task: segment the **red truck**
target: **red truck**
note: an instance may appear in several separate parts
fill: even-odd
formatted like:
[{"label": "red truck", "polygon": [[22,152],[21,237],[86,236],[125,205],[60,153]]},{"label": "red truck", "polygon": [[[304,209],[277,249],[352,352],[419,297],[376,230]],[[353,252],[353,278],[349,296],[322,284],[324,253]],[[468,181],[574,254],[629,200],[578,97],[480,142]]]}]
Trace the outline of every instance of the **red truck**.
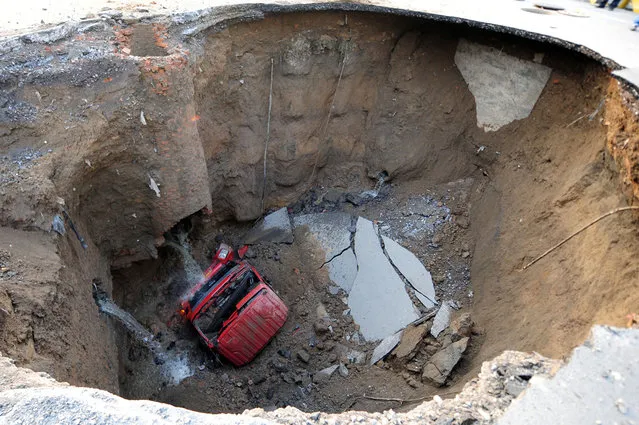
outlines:
[{"label": "red truck", "polygon": [[206,345],[232,362],[235,366],[241,366],[249,362],[264,348],[286,321],[288,308],[265,281],[255,268],[243,258],[248,246],[235,251],[225,244],[221,244],[215,255],[211,265],[205,270],[203,278],[186,294],[181,303],[180,314],[191,322]]}]

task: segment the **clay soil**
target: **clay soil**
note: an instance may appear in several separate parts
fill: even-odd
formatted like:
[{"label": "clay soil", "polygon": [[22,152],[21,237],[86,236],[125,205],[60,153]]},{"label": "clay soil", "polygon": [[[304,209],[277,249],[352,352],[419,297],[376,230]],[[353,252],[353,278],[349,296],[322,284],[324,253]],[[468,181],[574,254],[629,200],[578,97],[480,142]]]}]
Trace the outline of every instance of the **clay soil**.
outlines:
[{"label": "clay soil", "polygon": [[[153,30],[168,56],[128,57],[133,29],[122,23],[116,34],[92,36],[40,50],[36,43],[23,50],[46,62],[49,54],[60,70],[52,75],[25,71],[19,86],[6,79],[6,106],[0,129],[0,349],[23,366],[49,372],[57,379],[111,390],[132,398],[151,398],[196,410],[222,412],[293,405],[305,411],[378,410],[398,407],[397,403],[365,400],[363,394],[408,399],[455,392],[477,372],[480,364],[507,349],[538,352],[559,359],[584,340],[594,322],[622,326],[639,303],[639,242],[636,215],[626,213],[610,216],[524,272],[523,265],[589,221],[615,208],[637,202],[637,134],[636,101],[597,64],[557,48],[443,24],[371,14],[324,13],[279,15],[204,33],[185,48],[174,39],[180,30]],[[433,274],[438,298],[456,301],[459,313],[470,312],[476,325],[470,348],[443,390],[421,382],[393,361],[374,366],[349,365],[347,378],[336,373],[328,382],[313,383],[311,374],[339,360],[341,346],[369,350],[371,343],[360,345],[344,338],[358,329],[345,315],[341,296],[329,294],[326,272],[317,268],[318,249],[301,243],[308,238],[298,229],[295,244],[254,246],[252,260],[290,307],[289,321],[253,364],[237,369],[219,361],[199,344],[193,331],[175,316],[177,298],[187,286],[181,258],[164,245],[164,233],[188,222],[190,250],[201,267],[207,266],[219,239],[235,245],[261,214],[262,172],[271,58],[276,59],[271,144],[267,157],[266,210],[287,206],[291,213],[344,211],[378,221],[381,229],[416,254]],[[529,61],[540,51],[553,72],[531,115],[488,134],[476,126],[475,100],[453,61],[458,39],[467,38]],[[113,298],[157,335],[163,346],[189,354],[195,374],[177,386],[169,386],[155,375],[153,359],[116,324],[99,312],[90,294],[96,278]],[[421,233],[409,211],[413,202],[425,202],[443,221]],[[52,218],[63,208],[67,209],[89,248],[83,249],[68,224],[64,236],[50,231]],[[346,201],[346,196],[374,188],[380,171],[389,176],[379,198],[356,206]],[[338,324],[333,335],[317,335],[313,326],[320,303]],[[345,52],[347,56],[328,131],[325,126]],[[161,198],[149,188],[150,177],[160,184]],[[69,60],[75,55],[90,64],[84,68]],[[92,60],[98,50],[119,53]],[[311,355],[307,364],[296,353],[303,349]]]}]

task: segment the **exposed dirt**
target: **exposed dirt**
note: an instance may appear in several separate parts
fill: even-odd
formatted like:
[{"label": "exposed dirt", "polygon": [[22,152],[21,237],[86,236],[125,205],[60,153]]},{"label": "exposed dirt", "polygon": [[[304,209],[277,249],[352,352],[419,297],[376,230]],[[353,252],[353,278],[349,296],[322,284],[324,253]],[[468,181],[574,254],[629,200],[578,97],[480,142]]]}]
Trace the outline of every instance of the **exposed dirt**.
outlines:
[{"label": "exposed dirt", "polygon": [[[153,397],[197,410],[238,411],[248,407],[294,405],[304,410],[383,409],[396,405],[357,398],[368,391],[400,398],[417,398],[440,391],[418,382],[393,359],[381,367],[350,366],[348,377],[335,376],[314,386],[310,374],[338,359],[339,344],[357,347],[343,337],[357,330],[343,314],[342,300],[326,292],[327,278],[297,245],[256,247],[253,260],[292,309],[285,327],[254,363],[240,370],[218,365],[187,326],[174,322],[175,300],[185,287],[175,255],[162,247],[164,233],[185,217],[195,217],[190,240],[199,265],[207,266],[218,234],[233,244],[249,224],[236,223],[260,217],[271,59],[274,65],[270,144],[267,153],[266,208],[289,206],[292,213],[338,209],[378,221],[381,230],[414,252],[433,274],[439,299],[452,299],[476,321],[475,338],[444,392],[458,390],[483,361],[511,348],[560,357],[584,340],[592,323],[622,325],[639,301],[638,226],[632,212],[609,217],[524,272],[521,266],[595,217],[638,198],[636,102],[597,65],[559,49],[430,22],[368,14],[325,13],[273,15],[261,21],[237,24],[223,30],[210,29],[184,42],[181,25],[106,27],[44,46],[37,41],[9,51],[1,70],[0,159],[0,349],[24,365],[73,383],[120,391],[131,397]],[[476,126],[474,98],[454,63],[455,48],[461,36],[528,60],[541,51],[553,72],[530,117],[487,134]],[[153,360],[99,313],[90,295],[94,278],[153,332],[163,332],[162,343],[190,353],[196,373],[179,387],[150,386]],[[309,345],[319,302],[339,322],[334,335]],[[376,200],[355,206],[347,196],[373,187],[380,172],[388,175],[389,183]],[[51,231],[51,222],[65,208],[88,245],[84,250],[67,222],[64,236]],[[302,347],[311,354],[308,364],[295,356]],[[415,214],[416,204],[428,207],[429,214]],[[589,117],[605,97],[604,111]]]}]

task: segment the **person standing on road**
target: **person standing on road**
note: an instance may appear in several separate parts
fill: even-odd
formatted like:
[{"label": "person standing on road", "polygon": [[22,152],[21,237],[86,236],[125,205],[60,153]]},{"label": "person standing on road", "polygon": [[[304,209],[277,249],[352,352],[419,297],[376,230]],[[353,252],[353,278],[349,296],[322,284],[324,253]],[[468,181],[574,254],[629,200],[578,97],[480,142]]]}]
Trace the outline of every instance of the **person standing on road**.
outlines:
[{"label": "person standing on road", "polygon": [[[608,6],[609,10],[613,10],[617,7],[621,0],[612,0]],[[607,5],[608,1],[609,0],[601,0],[596,3],[596,7],[600,8],[604,8]]]}]

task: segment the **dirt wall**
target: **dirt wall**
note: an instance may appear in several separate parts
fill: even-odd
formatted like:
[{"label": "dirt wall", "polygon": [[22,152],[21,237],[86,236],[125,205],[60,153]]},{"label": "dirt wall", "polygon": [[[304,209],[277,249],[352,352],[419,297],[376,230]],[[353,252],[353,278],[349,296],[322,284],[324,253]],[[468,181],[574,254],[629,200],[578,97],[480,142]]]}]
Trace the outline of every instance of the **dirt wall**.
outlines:
[{"label": "dirt wall", "polygon": [[[1,283],[10,317],[1,348],[38,369],[33,352],[55,362],[40,367],[55,372],[56,378],[108,388],[115,347],[91,300],[91,279],[99,278],[110,287],[109,267],[124,267],[137,260],[156,256],[163,232],[183,218],[204,208],[215,219],[249,220],[260,216],[264,148],[273,58],[273,103],[268,154],[265,207],[287,205],[307,190],[312,182],[361,188],[383,170],[398,184],[409,181],[417,189],[467,176],[476,179],[471,225],[476,237],[472,270],[477,322],[489,331],[480,358],[488,358],[507,348],[539,351],[561,356],[582,340],[593,322],[620,324],[637,303],[637,226],[630,215],[614,216],[529,270],[519,271],[525,263],[591,218],[626,203],[605,148],[606,138],[629,189],[636,181],[636,154],[618,154],[631,148],[637,122],[612,95],[604,110],[617,117],[607,130],[601,118],[573,120],[596,109],[610,80],[600,66],[557,49],[430,22],[371,14],[330,12],[271,16],[262,21],[234,25],[225,30],[211,29],[188,41],[176,36],[182,28],[144,28],[142,46],[153,36],[151,51],[136,44],[135,26],[110,28],[47,44],[25,43],[7,53],[1,69],[0,162],[0,225],[8,241],[36,237],[36,242],[54,254],[48,259],[59,274],[30,276],[34,290],[24,291],[14,276]],[[462,35],[529,60],[541,49],[547,54],[543,62],[555,70],[532,115],[489,134],[476,126],[474,99],[453,62],[456,43]],[[90,247],[83,251],[70,228],[61,238],[50,232],[53,216],[66,209]],[[26,260],[15,268],[30,274],[35,261]],[[31,308],[37,301],[52,311],[44,316]],[[131,55],[150,51],[169,55],[145,57]],[[61,295],[48,295],[46,281]]]}]

